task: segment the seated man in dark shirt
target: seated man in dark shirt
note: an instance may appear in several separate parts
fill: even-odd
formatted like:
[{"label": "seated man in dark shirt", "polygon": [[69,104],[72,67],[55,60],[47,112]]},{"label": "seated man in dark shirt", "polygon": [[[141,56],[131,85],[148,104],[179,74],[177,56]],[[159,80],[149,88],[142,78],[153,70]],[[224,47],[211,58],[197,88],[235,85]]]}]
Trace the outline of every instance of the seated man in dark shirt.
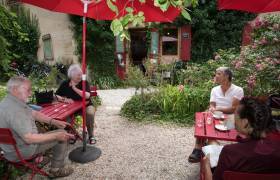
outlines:
[{"label": "seated man in dark shirt", "polygon": [[264,103],[252,98],[243,98],[240,103],[235,113],[235,126],[238,132],[246,137],[241,142],[224,146],[219,157],[218,165],[214,171],[213,176],[210,168],[209,157],[204,157],[203,162],[203,166],[206,180],[213,180],[211,179],[219,180],[223,180],[223,173],[226,171],[231,171],[259,173],[280,173],[280,133],[276,130],[275,126],[275,122],[272,120],[270,108]]}]

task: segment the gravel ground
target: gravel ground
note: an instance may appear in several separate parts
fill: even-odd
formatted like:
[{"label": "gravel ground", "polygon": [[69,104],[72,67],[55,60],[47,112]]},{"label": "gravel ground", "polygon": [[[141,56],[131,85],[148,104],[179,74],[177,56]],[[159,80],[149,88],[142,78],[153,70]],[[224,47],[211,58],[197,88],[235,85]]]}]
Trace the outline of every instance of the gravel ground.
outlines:
[{"label": "gravel ground", "polygon": [[[199,164],[190,164],[187,160],[188,155],[191,153],[194,142],[193,133],[193,128],[183,127],[179,127],[175,125],[162,125],[145,123],[131,122],[119,116],[119,112],[122,104],[130,98],[134,93],[134,89],[117,89],[115,90],[99,90],[98,93],[102,100],[102,105],[97,109],[96,118],[97,128],[95,133],[97,140],[96,146],[102,150],[102,154],[98,160],[85,164],[79,164],[68,161],[75,169],[74,173],[70,177],[60,179],[117,179],[122,180],[141,179],[156,179],[177,180],[181,179],[194,180],[199,179]],[[78,141],[71,149],[81,145]]]}]

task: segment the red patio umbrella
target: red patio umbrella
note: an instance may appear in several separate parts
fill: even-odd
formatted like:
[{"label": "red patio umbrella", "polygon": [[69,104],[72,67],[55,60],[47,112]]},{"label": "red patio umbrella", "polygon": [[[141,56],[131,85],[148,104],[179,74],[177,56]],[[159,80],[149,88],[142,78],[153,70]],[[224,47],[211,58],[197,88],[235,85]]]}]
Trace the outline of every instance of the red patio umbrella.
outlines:
[{"label": "red patio umbrella", "polygon": [[[143,12],[145,17],[145,22],[171,22],[180,14],[180,10],[171,6],[170,6],[168,10],[164,12],[159,9],[159,8],[154,6],[154,0],[148,0],[144,3],[140,3],[139,0],[117,0],[113,3],[118,7],[119,13],[117,16],[107,5],[107,0],[18,0],[24,3],[29,4],[53,11],[83,16],[83,28],[82,51],[82,69],[83,73],[82,77],[83,97],[83,114],[82,112],[83,120],[83,149],[77,149],[71,152],[69,156],[71,160],[83,163],[88,162],[94,160],[99,157],[100,153],[97,157],[90,152],[86,152],[86,140],[85,133],[86,115],[85,92],[86,70],[86,17],[92,18],[98,20],[111,20],[123,16],[127,13],[125,9],[126,7],[130,7],[134,9],[134,13]],[[71,157],[71,153],[75,154]]]},{"label": "red patio umbrella", "polygon": [[269,12],[280,11],[280,0],[218,0],[218,4],[219,10],[238,10],[250,12],[255,13],[260,13]]}]

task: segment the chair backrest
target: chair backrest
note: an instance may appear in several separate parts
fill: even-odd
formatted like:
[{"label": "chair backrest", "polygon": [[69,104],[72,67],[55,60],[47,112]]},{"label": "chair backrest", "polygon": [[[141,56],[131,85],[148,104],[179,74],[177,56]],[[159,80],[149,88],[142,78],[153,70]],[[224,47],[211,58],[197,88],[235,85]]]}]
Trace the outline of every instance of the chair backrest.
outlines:
[{"label": "chair backrest", "polygon": [[225,171],[224,174],[224,180],[276,180],[280,179],[280,174],[263,174],[251,173],[237,172],[229,171]]},{"label": "chair backrest", "polygon": [[90,96],[92,97],[93,95],[93,97],[97,96],[97,86],[91,86],[90,89]]},{"label": "chair backrest", "polygon": [[12,145],[14,148],[16,152],[16,154],[19,159],[19,161],[18,162],[14,161],[10,161],[4,158],[3,154],[0,154],[0,160],[2,161],[3,159],[6,160],[11,163],[17,167],[19,165],[23,165],[31,169],[32,171],[32,173],[30,179],[32,180],[34,175],[37,173],[42,174],[40,175],[48,176],[48,174],[44,171],[37,167],[37,164],[33,164],[29,162],[26,161],[35,157],[32,157],[28,159],[24,159],[21,154],[19,150],[16,145],[16,142],[10,129],[6,128],[0,128],[0,144],[5,144]]},{"label": "chair backrest", "polygon": [[16,142],[10,129],[6,128],[0,128],[0,144],[4,144],[15,145],[16,143]]}]

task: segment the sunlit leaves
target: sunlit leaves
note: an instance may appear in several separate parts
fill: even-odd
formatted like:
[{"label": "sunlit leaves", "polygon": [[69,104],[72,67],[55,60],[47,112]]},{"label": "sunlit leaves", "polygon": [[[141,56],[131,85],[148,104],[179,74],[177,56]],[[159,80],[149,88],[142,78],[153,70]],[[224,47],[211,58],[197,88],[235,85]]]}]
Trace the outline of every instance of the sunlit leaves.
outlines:
[{"label": "sunlit leaves", "polygon": [[[108,6],[112,11],[116,13],[117,16],[118,14],[118,9],[116,5],[112,3],[115,2],[115,0],[108,0],[106,1]],[[112,1],[113,1],[114,2],[112,2]]]},{"label": "sunlit leaves", "polygon": [[115,36],[119,35],[122,30],[123,32],[123,27],[121,21],[118,19],[114,19],[116,20],[113,20],[110,27],[114,34],[114,36]]},{"label": "sunlit leaves", "polygon": [[[120,35],[121,39],[125,38],[128,39],[128,34],[127,29],[128,31],[128,26],[133,27],[139,26],[143,26],[144,24],[145,18],[145,14],[142,12],[138,12],[136,15],[134,7],[130,7],[128,6],[124,8],[127,13],[126,15],[113,20],[111,25],[111,29],[113,32],[115,36]],[[154,0],[154,6],[159,8],[160,9],[164,12],[168,10],[171,6],[181,9],[181,13],[184,18],[190,21],[191,19],[189,12],[188,13],[187,8],[191,5],[195,6],[198,4],[198,0]],[[115,2],[119,0],[107,0],[107,4],[110,9],[118,15],[119,10],[115,3]],[[138,1],[141,3],[146,3],[146,0],[135,0],[133,1]]]},{"label": "sunlit leaves", "polygon": [[169,8],[170,2],[169,0],[154,0],[154,4],[157,8],[158,7],[163,11],[165,11]]},{"label": "sunlit leaves", "polygon": [[191,21],[191,17],[189,13],[184,9],[182,9],[181,12],[182,16],[186,19],[190,21]]}]

